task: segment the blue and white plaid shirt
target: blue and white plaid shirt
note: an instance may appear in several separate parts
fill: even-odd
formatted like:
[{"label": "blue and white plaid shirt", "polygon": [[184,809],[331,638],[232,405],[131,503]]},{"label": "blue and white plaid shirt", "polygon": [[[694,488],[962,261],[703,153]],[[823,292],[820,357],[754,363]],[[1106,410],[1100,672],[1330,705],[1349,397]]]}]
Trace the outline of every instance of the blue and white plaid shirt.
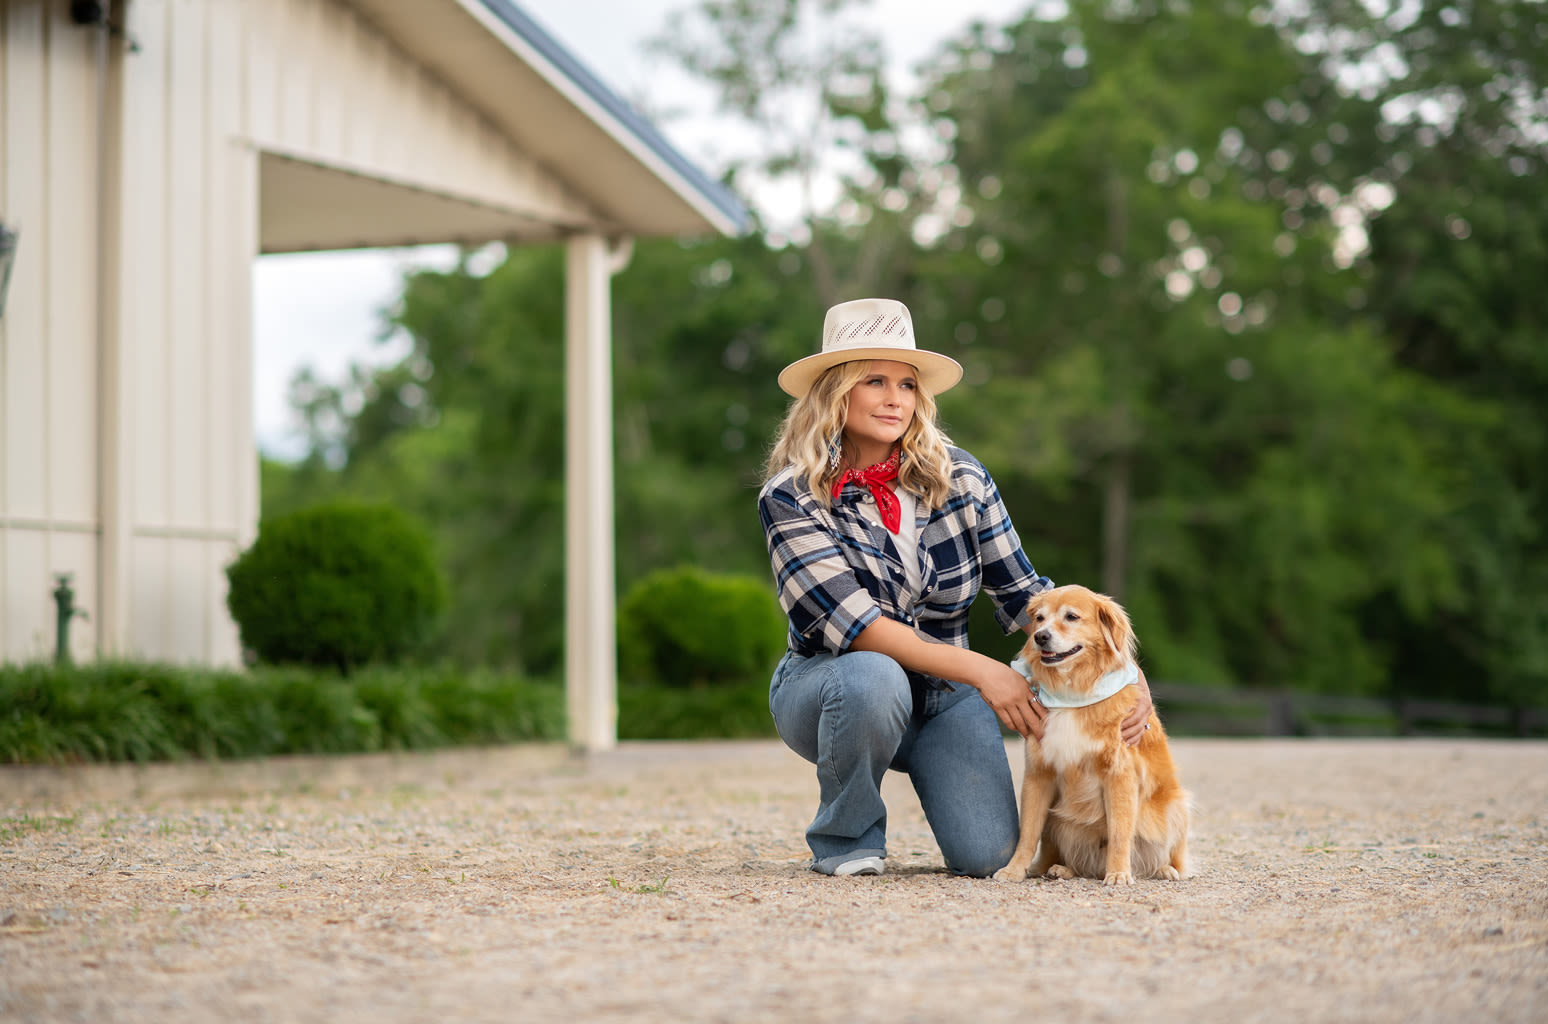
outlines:
[{"label": "blue and white plaid shirt", "polygon": [[1031,566],[989,473],[971,454],[951,447],[951,492],[944,509],[928,509],[922,501],[916,505],[921,593],[913,593],[890,533],[863,515],[857,506],[868,495],[864,488],[849,484],[830,508],[823,508],[791,467],[771,478],[759,493],[759,507],[779,599],[789,618],[789,648],[799,654],[844,653],[865,628],[882,615],[908,625],[930,637],[960,647],[968,647],[968,610],[981,587],[994,599],[997,621],[1007,634],[1028,624],[1027,607],[1032,597],[1054,585]]}]

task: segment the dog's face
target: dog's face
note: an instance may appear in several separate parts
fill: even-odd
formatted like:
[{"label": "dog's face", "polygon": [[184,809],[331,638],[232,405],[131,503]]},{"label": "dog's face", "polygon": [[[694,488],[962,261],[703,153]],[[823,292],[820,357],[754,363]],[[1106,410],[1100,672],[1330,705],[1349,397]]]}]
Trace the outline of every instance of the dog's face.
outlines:
[{"label": "dog's face", "polygon": [[1034,629],[1022,653],[1022,659],[1042,670],[1040,674],[1058,673],[1068,684],[1088,678],[1092,683],[1103,674],[1121,667],[1125,660],[1134,658],[1136,643],[1129,619],[1123,608],[1110,598],[1080,586],[1070,585],[1049,590],[1035,598],[1030,608]]}]

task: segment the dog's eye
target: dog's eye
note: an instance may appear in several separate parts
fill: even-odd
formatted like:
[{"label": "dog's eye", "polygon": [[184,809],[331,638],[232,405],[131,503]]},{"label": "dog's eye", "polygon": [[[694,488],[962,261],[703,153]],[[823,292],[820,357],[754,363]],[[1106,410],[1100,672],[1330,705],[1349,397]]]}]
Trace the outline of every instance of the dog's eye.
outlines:
[{"label": "dog's eye", "polygon": [[1079,616],[1073,612],[1067,612],[1065,616],[1066,621],[1072,622],[1079,621]]},{"label": "dog's eye", "polygon": [[1040,623],[1044,620],[1045,616],[1040,612],[1034,615],[1034,621]]}]

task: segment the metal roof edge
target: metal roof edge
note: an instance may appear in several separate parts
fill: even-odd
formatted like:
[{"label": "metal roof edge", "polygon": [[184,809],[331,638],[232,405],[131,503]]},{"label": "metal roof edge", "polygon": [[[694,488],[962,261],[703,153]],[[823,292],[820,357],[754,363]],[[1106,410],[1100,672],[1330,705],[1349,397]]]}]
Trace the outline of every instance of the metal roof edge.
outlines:
[{"label": "metal roof edge", "polygon": [[741,234],[751,227],[752,219],[749,210],[729,189],[714,180],[682,154],[656,127],[615,93],[529,15],[510,0],[479,0],[482,6],[525,42],[584,93],[598,107],[632,135],[706,201]]}]

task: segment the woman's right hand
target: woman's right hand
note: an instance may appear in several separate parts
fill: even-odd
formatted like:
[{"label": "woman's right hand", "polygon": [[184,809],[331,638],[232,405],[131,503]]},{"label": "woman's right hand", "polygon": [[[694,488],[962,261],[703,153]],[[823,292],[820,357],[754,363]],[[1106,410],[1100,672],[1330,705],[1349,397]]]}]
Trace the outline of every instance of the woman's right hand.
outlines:
[{"label": "woman's right hand", "polygon": [[985,702],[991,707],[1005,727],[1022,735],[1042,740],[1047,711],[1034,697],[1029,683],[1022,675],[1007,665],[987,658],[985,670],[975,684]]}]

